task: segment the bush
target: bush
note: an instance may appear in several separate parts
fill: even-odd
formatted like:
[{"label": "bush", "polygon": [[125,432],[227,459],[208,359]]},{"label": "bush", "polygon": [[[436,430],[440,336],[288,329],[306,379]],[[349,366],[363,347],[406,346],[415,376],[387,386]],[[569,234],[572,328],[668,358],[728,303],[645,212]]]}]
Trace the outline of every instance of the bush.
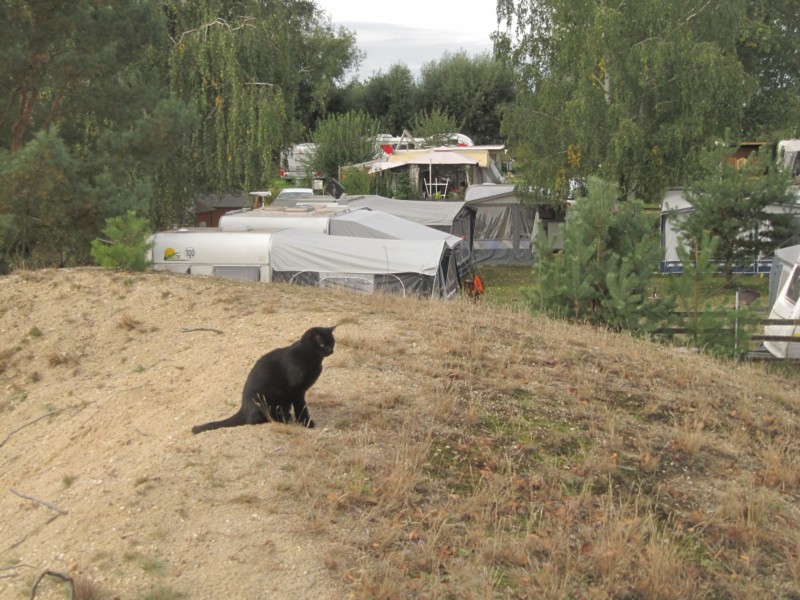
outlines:
[{"label": "bush", "polygon": [[125,215],[106,219],[106,227],[102,230],[107,239],[95,239],[91,245],[91,253],[92,257],[98,265],[108,268],[118,268],[134,271],[144,271],[151,263],[146,256],[153,243],[148,240],[149,234],[149,226],[147,220],[137,216],[132,210]]},{"label": "bush", "polygon": [[652,220],[646,215],[640,202],[631,200],[619,202],[619,188],[600,179],[592,178],[589,182],[586,197],[580,198],[570,210],[564,226],[564,251],[555,255],[545,242],[537,245],[537,259],[538,291],[530,297],[531,309],[564,319],[605,325],[615,330],[646,332],[659,328],[671,309],[670,302],[665,299],[655,302],[649,295],[650,278],[657,270],[662,254]]},{"label": "bush", "polygon": [[364,195],[370,193],[371,181],[370,175],[362,169],[358,168],[354,168],[343,171],[342,176],[342,184],[348,194],[353,195]]}]

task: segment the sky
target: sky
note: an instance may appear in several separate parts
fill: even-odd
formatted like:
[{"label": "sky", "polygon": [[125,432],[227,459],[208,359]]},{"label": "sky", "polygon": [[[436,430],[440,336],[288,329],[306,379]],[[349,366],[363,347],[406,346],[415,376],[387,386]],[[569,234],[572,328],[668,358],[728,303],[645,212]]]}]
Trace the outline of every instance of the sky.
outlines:
[{"label": "sky", "polygon": [[393,64],[405,63],[415,76],[419,75],[421,66],[425,63],[441,59],[445,52],[453,53],[463,50],[471,56],[493,49],[489,35],[496,29],[496,0],[401,0],[394,2],[375,0],[316,0],[317,5],[327,13],[333,23],[355,32],[359,49],[367,54],[357,74],[362,82],[379,70],[386,73]]}]

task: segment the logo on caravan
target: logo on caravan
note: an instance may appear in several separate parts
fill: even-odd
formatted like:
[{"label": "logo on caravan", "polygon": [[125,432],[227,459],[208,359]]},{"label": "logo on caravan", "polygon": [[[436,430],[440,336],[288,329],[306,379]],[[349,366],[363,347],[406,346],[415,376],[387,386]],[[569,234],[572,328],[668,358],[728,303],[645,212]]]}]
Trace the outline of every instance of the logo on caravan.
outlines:
[{"label": "logo on caravan", "polygon": [[164,261],[179,261],[188,259],[192,259],[195,255],[195,249],[191,247],[185,248],[183,254],[182,254],[171,247],[167,247],[164,252]]}]

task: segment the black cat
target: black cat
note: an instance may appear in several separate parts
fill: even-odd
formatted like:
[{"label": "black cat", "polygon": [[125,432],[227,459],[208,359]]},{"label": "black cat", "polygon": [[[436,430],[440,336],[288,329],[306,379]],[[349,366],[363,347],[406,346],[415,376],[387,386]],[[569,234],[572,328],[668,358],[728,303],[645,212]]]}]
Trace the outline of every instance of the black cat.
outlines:
[{"label": "black cat", "polygon": [[237,413],[226,419],[192,427],[193,434],[220,428],[277,421],[287,423],[291,422],[291,412],[293,408],[296,421],[312,429],[315,424],[310,418],[305,399],[305,393],[316,381],[321,373],[323,359],[333,353],[335,342],[333,334],[334,327],[315,327],[306,331],[299,340],[287,347],[275,349],[261,357],[252,368],[244,385],[241,407]]}]

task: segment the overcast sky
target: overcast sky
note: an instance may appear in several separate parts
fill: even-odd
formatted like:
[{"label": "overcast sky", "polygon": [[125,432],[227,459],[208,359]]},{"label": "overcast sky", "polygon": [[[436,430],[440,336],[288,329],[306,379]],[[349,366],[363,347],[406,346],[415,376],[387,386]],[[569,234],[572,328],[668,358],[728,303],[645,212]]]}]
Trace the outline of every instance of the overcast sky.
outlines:
[{"label": "overcast sky", "polygon": [[333,23],[355,32],[359,49],[367,54],[359,71],[359,79],[364,80],[379,70],[386,73],[393,64],[405,63],[415,76],[419,76],[420,68],[424,63],[440,59],[446,51],[453,53],[463,49],[471,56],[493,49],[489,35],[496,29],[496,0],[401,0],[394,2],[375,0],[315,0],[319,7],[329,15]]}]

